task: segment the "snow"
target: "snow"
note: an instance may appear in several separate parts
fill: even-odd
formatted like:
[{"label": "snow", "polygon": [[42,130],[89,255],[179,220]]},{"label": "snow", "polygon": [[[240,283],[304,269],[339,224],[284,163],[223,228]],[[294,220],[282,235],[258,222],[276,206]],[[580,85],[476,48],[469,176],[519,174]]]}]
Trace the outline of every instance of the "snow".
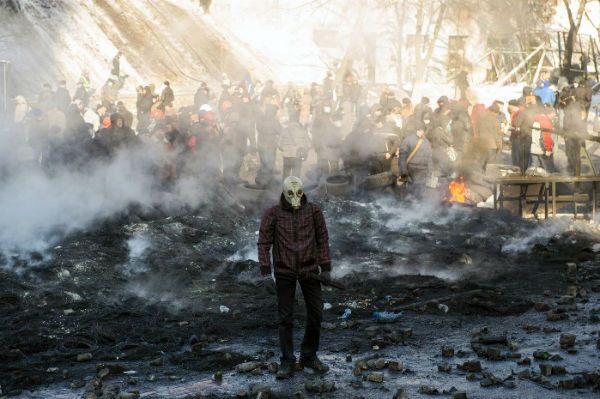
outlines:
[{"label": "snow", "polygon": [[[34,77],[37,85],[65,78],[72,88],[83,70],[89,70],[93,86],[98,90],[109,76],[111,60],[118,50],[123,50],[122,71],[130,76],[124,91],[132,96],[136,85],[153,83],[158,86],[165,79],[171,80],[177,89],[192,91],[191,82],[198,80],[217,82],[221,78],[211,68],[222,66],[223,60],[232,57],[259,78],[284,82],[291,81],[300,83],[321,82],[326,71],[350,49],[357,52],[355,66],[363,80],[366,75],[362,41],[368,33],[376,35],[377,82],[396,83],[396,69],[393,46],[395,38],[394,16],[390,9],[364,7],[365,3],[334,1],[318,6],[304,0],[259,1],[251,0],[222,0],[214,3],[210,14],[204,14],[196,0],[117,0],[107,3],[90,0],[66,0],[49,7],[40,0],[23,0],[23,16],[14,18],[7,9],[0,8],[0,22],[9,35],[7,43],[0,42],[0,51],[13,61],[14,70],[23,75]],[[475,65],[469,76],[474,83],[484,81],[488,61],[476,62],[485,52],[485,37],[475,20],[458,28],[452,23],[444,24],[439,43],[434,52],[429,79],[437,85],[424,85],[422,93],[433,98],[442,91],[453,97],[454,87],[445,83],[447,37],[451,34],[469,34],[464,56]],[[500,88],[479,85],[474,88],[481,102],[489,103],[496,98],[509,99],[521,91],[519,86]],[[596,36],[600,4],[592,1],[586,14],[596,22],[591,23],[587,16],[583,18],[581,33]],[[559,2],[558,13],[549,30],[567,29],[568,25],[564,5]],[[314,34],[322,30],[332,32],[333,43],[326,47],[315,42]],[[228,47],[224,57],[220,44],[199,36],[199,29],[204,29]],[[407,35],[415,27],[410,16],[404,29]],[[405,50],[405,58],[411,50],[408,46]],[[229,76],[235,81],[241,76]],[[492,88],[492,94],[484,92]],[[358,34],[352,35],[356,27]]]}]

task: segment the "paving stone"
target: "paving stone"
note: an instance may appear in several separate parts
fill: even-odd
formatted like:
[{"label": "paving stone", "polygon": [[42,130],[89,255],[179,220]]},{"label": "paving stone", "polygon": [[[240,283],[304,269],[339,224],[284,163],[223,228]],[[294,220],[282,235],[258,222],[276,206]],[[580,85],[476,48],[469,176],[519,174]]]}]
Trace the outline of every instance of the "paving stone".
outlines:
[{"label": "paving stone", "polygon": [[94,356],[90,353],[84,353],[82,354],[78,354],[76,358],[77,361],[80,362],[90,361],[93,357]]},{"label": "paving stone", "polygon": [[455,351],[453,347],[445,346],[443,347],[442,348],[442,356],[445,357],[453,357],[455,353]]},{"label": "paving stone", "polygon": [[479,361],[466,361],[460,366],[459,366],[461,370],[469,372],[481,372],[482,369],[481,364]]},{"label": "paving stone", "polygon": [[437,365],[438,371],[441,372],[447,373],[451,372],[452,368],[452,365],[447,363],[441,363]]},{"label": "paving stone", "polygon": [[378,383],[382,383],[384,379],[384,377],[383,373],[379,372],[372,372],[367,375],[366,380],[372,382]]}]

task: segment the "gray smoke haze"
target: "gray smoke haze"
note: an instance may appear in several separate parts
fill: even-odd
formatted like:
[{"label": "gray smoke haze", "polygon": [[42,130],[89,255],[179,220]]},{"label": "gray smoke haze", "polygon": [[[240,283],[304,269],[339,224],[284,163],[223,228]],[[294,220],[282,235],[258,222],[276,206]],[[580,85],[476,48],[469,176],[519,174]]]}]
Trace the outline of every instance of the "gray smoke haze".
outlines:
[{"label": "gray smoke haze", "polygon": [[[439,200],[435,198],[429,198],[421,202],[415,203],[399,203],[394,200],[382,199],[375,202],[360,205],[375,225],[381,225],[383,235],[376,234],[369,237],[368,245],[377,250],[393,256],[393,262],[384,264],[378,259],[365,259],[361,261],[340,259],[336,263],[333,273],[334,277],[340,278],[353,273],[365,273],[374,278],[385,276],[391,277],[405,274],[434,276],[445,280],[454,281],[473,271],[472,265],[451,266],[434,262],[430,253],[418,253],[416,257],[415,236],[426,240],[430,237],[441,237],[437,231],[432,231],[439,227],[454,224],[469,216],[469,210],[465,208],[452,208],[445,210],[441,210]],[[341,223],[355,226],[354,229],[360,229],[361,220],[349,216],[342,219]],[[333,231],[334,239],[336,234],[342,233]]]},{"label": "gray smoke haze", "polygon": [[5,252],[34,250],[39,251],[55,243],[60,236],[88,227],[95,220],[107,217],[122,210],[132,201],[150,198],[150,182],[145,174],[133,164],[135,159],[122,152],[113,162],[107,164],[99,163],[90,174],[65,170],[60,170],[50,177],[37,167],[21,169],[7,178],[0,189],[0,249]]},{"label": "gray smoke haze", "polygon": [[541,224],[531,231],[523,232],[516,232],[515,236],[512,237],[506,241],[502,247],[502,253],[506,255],[513,255],[521,253],[529,253],[536,244],[545,244],[552,238],[558,236],[562,233],[576,227],[571,225],[571,221],[563,219],[556,219]]},{"label": "gray smoke haze", "polygon": [[42,253],[70,234],[90,228],[95,222],[102,221],[127,210],[130,204],[140,204],[144,206],[160,206],[163,210],[184,206],[197,207],[210,189],[193,179],[181,179],[169,194],[157,188],[157,168],[167,158],[162,146],[148,143],[132,150],[121,150],[112,160],[96,161],[83,170],[75,170],[61,166],[46,171],[32,161],[22,162],[14,157],[14,143],[4,140],[0,138],[0,194],[0,254],[9,257],[35,251]]}]

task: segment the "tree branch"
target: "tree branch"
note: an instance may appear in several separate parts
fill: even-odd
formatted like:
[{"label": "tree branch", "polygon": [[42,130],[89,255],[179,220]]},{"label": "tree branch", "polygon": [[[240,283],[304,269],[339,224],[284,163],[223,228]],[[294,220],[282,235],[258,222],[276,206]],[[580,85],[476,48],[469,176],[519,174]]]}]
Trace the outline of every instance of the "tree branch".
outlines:
[{"label": "tree branch", "polygon": [[433,35],[431,39],[428,44],[428,47],[426,55],[423,61],[427,64],[431,58],[433,53],[433,50],[437,41],[441,28],[443,19],[444,19],[446,8],[446,2],[443,2],[440,7],[439,13],[435,25]]},{"label": "tree branch", "polygon": [[580,0],[579,7],[577,13],[577,20],[576,31],[578,31],[580,27],[585,10],[586,4],[587,4],[587,0]]},{"label": "tree branch", "polygon": [[568,16],[569,20],[571,26],[575,26],[575,20],[574,20],[572,12],[569,5],[568,0],[563,0],[563,2],[567,11]]},{"label": "tree branch", "polygon": [[415,62],[420,63],[422,59],[422,47],[423,39],[422,32],[424,20],[424,0],[419,0],[417,7],[416,20],[414,47],[415,47]]}]

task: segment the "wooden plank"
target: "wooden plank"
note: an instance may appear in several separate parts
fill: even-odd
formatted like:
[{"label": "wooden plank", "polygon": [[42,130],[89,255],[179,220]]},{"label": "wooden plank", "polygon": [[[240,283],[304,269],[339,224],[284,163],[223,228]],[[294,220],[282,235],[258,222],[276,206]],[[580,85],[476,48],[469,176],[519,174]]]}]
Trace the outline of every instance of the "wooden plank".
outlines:
[{"label": "wooden plank", "polygon": [[486,181],[492,183],[515,184],[543,184],[548,182],[565,183],[586,183],[600,182],[600,176],[565,176],[552,175],[544,177],[513,176],[486,178]]},{"label": "wooden plank", "polygon": [[595,220],[596,212],[596,189],[597,185],[594,181],[592,188],[592,219]]},{"label": "wooden plank", "polygon": [[560,32],[557,32],[557,37],[558,47],[559,57],[558,64],[559,68],[561,67],[562,63],[562,48],[561,37]]},{"label": "wooden plank", "polygon": [[522,61],[514,68],[507,74],[498,81],[496,85],[501,86],[503,85],[517,72],[532,58],[541,50],[544,48],[545,44],[541,44],[535,49]]},{"label": "wooden plank", "polygon": [[545,193],[545,219],[548,219],[549,201],[549,188],[548,183],[545,183],[544,187]]},{"label": "wooden plank", "polygon": [[552,211],[553,217],[556,217],[557,212],[556,193],[556,182],[552,182]]},{"label": "wooden plank", "polygon": [[532,80],[532,84],[535,85],[536,85],[546,56],[546,50],[544,49],[539,61],[535,72]]}]

